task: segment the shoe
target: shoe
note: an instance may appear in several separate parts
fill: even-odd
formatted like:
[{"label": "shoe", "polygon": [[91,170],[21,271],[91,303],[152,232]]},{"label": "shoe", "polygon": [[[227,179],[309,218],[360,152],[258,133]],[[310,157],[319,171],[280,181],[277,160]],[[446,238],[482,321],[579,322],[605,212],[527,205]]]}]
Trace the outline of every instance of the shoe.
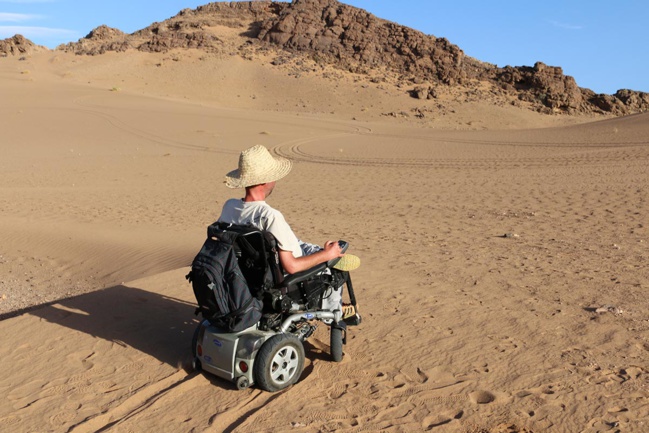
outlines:
[{"label": "shoe", "polygon": [[332,268],[344,271],[349,271],[357,269],[360,265],[360,258],[354,255],[350,254],[346,254],[341,257],[339,261]]},{"label": "shoe", "polygon": [[348,304],[343,304],[341,310],[342,310],[343,320],[352,316],[356,315],[356,309],[354,305]]},{"label": "shoe", "polygon": [[343,321],[349,326],[355,326],[360,324],[362,320],[361,316],[358,313],[355,306],[350,304],[343,304],[342,309],[343,317]]}]

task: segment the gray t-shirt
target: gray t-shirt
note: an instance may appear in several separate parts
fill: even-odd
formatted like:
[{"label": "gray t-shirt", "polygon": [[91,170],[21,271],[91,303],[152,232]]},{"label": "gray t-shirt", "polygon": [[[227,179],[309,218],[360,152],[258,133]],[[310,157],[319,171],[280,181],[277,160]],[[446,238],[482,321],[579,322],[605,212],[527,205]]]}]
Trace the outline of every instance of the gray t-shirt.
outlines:
[{"label": "gray t-shirt", "polygon": [[230,199],[224,205],[219,221],[222,222],[240,225],[251,225],[261,230],[266,230],[273,234],[277,240],[279,248],[286,251],[291,251],[294,257],[301,257],[303,253],[298,239],[280,212],[270,206],[264,201],[246,202],[241,199]]}]

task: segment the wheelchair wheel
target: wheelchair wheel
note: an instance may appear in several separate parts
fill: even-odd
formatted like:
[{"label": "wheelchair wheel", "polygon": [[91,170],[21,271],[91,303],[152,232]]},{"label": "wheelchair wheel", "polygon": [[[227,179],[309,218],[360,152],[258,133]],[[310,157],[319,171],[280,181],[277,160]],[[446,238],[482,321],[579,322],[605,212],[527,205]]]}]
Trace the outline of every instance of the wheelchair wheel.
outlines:
[{"label": "wheelchair wheel", "polygon": [[273,336],[264,343],[258,353],[255,360],[253,372],[255,380],[259,387],[267,391],[272,392],[278,391],[284,389],[297,382],[303,370],[305,357],[303,345],[297,337],[291,334],[278,334]]},{"label": "wheelchair wheel", "polygon": [[192,356],[196,356],[197,347],[198,343],[198,338],[200,331],[201,327],[200,323],[196,328],[193,334],[192,341],[192,347],[191,345],[192,351]]},{"label": "wheelchair wheel", "polygon": [[330,331],[330,350],[331,356],[334,362],[341,362],[343,357],[343,330],[339,328],[331,326]]},{"label": "wheelchair wheel", "polygon": [[193,334],[192,341],[192,369],[195,371],[201,371],[201,363],[198,357],[197,358],[197,353],[198,339],[202,324],[199,324],[196,328]]}]

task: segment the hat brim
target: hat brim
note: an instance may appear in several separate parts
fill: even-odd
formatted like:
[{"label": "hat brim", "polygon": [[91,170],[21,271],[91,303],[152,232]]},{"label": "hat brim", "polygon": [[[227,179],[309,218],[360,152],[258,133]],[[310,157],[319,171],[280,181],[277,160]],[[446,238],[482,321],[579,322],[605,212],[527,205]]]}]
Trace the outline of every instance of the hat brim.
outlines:
[{"label": "hat brim", "polygon": [[292,163],[290,160],[280,157],[274,157],[275,164],[268,170],[262,173],[257,173],[252,176],[242,176],[240,169],[236,169],[228,173],[225,177],[225,183],[228,188],[237,189],[271,182],[279,180],[287,175],[291,171]]}]

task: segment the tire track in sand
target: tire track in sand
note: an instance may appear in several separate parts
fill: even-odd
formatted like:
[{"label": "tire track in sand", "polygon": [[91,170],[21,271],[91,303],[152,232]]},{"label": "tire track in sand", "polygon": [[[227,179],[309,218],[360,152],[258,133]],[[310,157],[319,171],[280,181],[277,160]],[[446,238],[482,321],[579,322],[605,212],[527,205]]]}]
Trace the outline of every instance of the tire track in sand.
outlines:
[{"label": "tire track in sand", "polygon": [[[364,135],[372,132],[363,132],[358,129],[354,132],[331,134],[289,141],[274,147],[270,150],[277,155],[295,161],[327,165],[373,167],[411,167],[451,169],[537,168],[550,167],[600,166],[609,167],[612,163],[645,166],[649,158],[648,142],[631,143],[621,146],[617,144],[590,146],[564,146],[559,143],[531,143],[499,142],[486,140],[454,139],[443,138],[439,140],[428,138],[430,142],[442,144],[452,143],[457,145],[514,147],[521,146],[527,149],[539,148],[539,156],[518,156],[515,148],[506,156],[494,155],[494,157],[458,158],[431,158],[424,155],[415,158],[397,157],[352,157],[319,155],[306,149],[311,145],[337,138],[347,138],[357,135]],[[543,151],[546,147],[558,147],[573,150],[573,152],[553,155]],[[378,134],[372,136],[383,137],[387,135]],[[416,139],[421,137],[408,137]]]},{"label": "tire track in sand", "polygon": [[101,432],[134,416],[147,408],[174,389],[184,384],[190,383],[197,375],[189,375],[183,370],[179,370],[171,375],[140,390],[116,407],[109,410],[98,416],[88,418],[72,426],[68,430],[69,433],[82,433]]}]

